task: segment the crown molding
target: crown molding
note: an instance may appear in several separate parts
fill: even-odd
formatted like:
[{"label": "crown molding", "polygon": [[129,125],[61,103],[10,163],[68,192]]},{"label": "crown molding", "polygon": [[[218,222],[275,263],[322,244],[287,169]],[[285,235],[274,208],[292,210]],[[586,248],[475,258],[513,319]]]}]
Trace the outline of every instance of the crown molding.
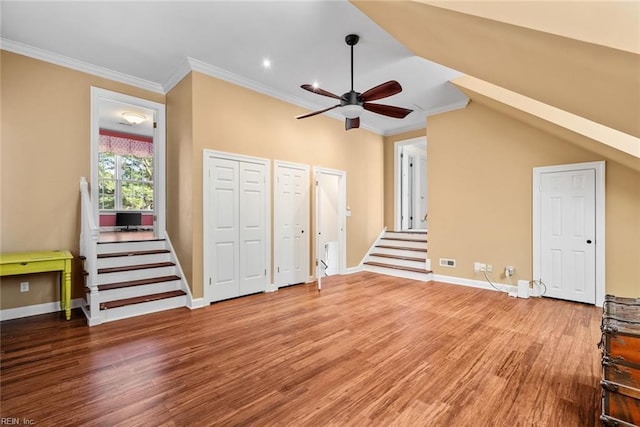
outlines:
[{"label": "crown molding", "polygon": [[102,67],[91,64],[29,45],[3,38],[0,38],[0,49],[58,65],[93,75],[158,93],[165,94],[164,90],[160,84]]},{"label": "crown molding", "polygon": [[[165,95],[192,71],[196,71],[234,84],[251,90],[312,111],[323,109],[327,107],[313,103],[302,98],[283,94],[274,90],[267,86],[223,69],[189,57],[179,65],[169,78],[161,84],[81,61],[62,55],[4,38],[0,38],[0,49],[79,71],[136,87]],[[361,122],[361,128],[382,136],[394,135],[400,133],[425,128],[423,123],[412,124],[387,131]],[[343,122],[345,117],[336,110],[333,110],[322,114]],[[445,107],[440,111],[428,113],[434,114],[466,106],[466,100],[463,106],[451,108]]]},{"label": "crown molding", "polygon": [[[274,90],[267,86],[223,69],[195,59],[188,56],[187,60],[191,70],[205,74],[211,77],[217,78],[251,90],[312,111],[319,110],[327,107],[312,103],[302,98],[283,94]],[[330,117],[344,122],[344,116],[335,110],[333,110],[323,114]],[[380,135],[384,135],[382,130],[362,123],[360,127]]]}]

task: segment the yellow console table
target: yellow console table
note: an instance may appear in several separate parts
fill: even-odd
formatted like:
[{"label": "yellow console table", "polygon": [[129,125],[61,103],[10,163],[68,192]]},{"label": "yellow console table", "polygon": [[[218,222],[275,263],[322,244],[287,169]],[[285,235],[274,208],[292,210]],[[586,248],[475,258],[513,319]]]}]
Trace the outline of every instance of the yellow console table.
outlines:
[{"label": "yellow console table", "polygon": [[66,319],[69,320],[71,313],[71,261],[73,257],[69,251],[61,251],[41,251],[0,254],[0,276],[16,275],[37,273],[59,271],[61,272],[61,310],[65,311]]}]

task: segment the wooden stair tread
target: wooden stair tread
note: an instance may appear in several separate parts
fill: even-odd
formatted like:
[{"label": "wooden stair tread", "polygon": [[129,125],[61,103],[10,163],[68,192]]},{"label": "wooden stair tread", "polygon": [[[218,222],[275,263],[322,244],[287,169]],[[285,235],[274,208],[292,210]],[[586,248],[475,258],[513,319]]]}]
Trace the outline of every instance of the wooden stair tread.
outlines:
[{"label": "wooden stair tread", "polygon": [[390,258],[400,260],[415,261],[420,262],[424,262],[427,260],[424,258],[413,257],[398,255],[387,254],[381,253],[371,253],[370,256],[374,256],[381,257]]},{"label": "wooden stair tread", "polygon": [[98,285],[99,291],[103,291],[108,290],[128,287],[144,285],[176,280],[180,280],[180,277],[176,275],[172,275],[168,276],[164,276],[144,279],[120,282]]},{"label": "wooden stair tread", "polygon": [[163,254],[170,253],[170,250],[166,249],[160,249],[156,250],[145,250],[133,251],[119,252],[100,254],[97,255],[97,258],[104,258],[123,257],[143,255]]},{"label": "wooden stair tread", "polygon": [[369,265],[386,268],[401,270],[427,274],[432,272],[431,271],[424,269],[394,265],[376,262],[365,262],[364,265]]},{"label": "wooden stair tread", "polygon": [[149,295],[130,298],[106,302],[100,303],[100,308],[101,310],[120,307],[130,305],[154,301],[176,297],[186,295],[185,291],[179,290],[174,290],[176,291],[171,291]]},{"label": "wooden stair tread", "polygon": [[384,237],[380,240],[390,240],[408,242],[412,242],[427,243],[426,237],[425,239],[415,239],[399,237]]},{"label": "wooden stair tread", "polygon": [[386,231],[387,234],[403,234],[401,233],[420,235],[425,235],[429,233],[426,231],[419,231],[409,230],[405,230],[403,231]]},{"label": "wooden stair tread", "polygon": [[165,267],[171,267],[176,265],[172,262],[161,262],[159,263],[141,264],[135,265],[115,267],[103,268],[97,270],[98,274],[118,272],[146,269]]},{"label": "wooden stair tread", "polygon": [[427,252],[427,249],[423,248],[406,247],[402,247],[389,245],[377,245],[374,247],[379,248],[393,249],[404,250],[422,252]]},{"label": "wooden stair tread", "polygon": [[165,241],[165,239],[163,239],[157,238],[159,239],[154,239],[134,240],[128,240],[108,241],[101,241],[97,242],[98,245],[105,244],[112,244],[127,243],[131,243],[142,242],[140,243],[148,242],[152,242]]}]

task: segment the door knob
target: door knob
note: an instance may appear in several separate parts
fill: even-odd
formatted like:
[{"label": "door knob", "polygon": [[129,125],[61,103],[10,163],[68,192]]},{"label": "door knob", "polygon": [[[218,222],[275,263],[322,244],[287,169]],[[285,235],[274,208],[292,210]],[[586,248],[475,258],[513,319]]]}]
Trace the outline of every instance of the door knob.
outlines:
[{"label": "door knob", "polygon": [[587,244],[591,244],[592,243],[592,239],[591,241],[590,239],[586,241]]}]

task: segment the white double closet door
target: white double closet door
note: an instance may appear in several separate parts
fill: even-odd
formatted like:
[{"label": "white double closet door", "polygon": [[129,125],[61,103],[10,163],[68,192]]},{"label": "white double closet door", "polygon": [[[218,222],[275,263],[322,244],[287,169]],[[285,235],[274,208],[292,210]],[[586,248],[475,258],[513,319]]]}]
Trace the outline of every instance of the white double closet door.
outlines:
[{"label": "white double closet door", "polygon": [[269,258],[268,249],[268,220],[267,181],[268,161],[250,161],[241,159],[216,157],[205,153],[205,178],[204,263],[205,299],[212,302],[265,291],[268,284],[267,267]]}]

